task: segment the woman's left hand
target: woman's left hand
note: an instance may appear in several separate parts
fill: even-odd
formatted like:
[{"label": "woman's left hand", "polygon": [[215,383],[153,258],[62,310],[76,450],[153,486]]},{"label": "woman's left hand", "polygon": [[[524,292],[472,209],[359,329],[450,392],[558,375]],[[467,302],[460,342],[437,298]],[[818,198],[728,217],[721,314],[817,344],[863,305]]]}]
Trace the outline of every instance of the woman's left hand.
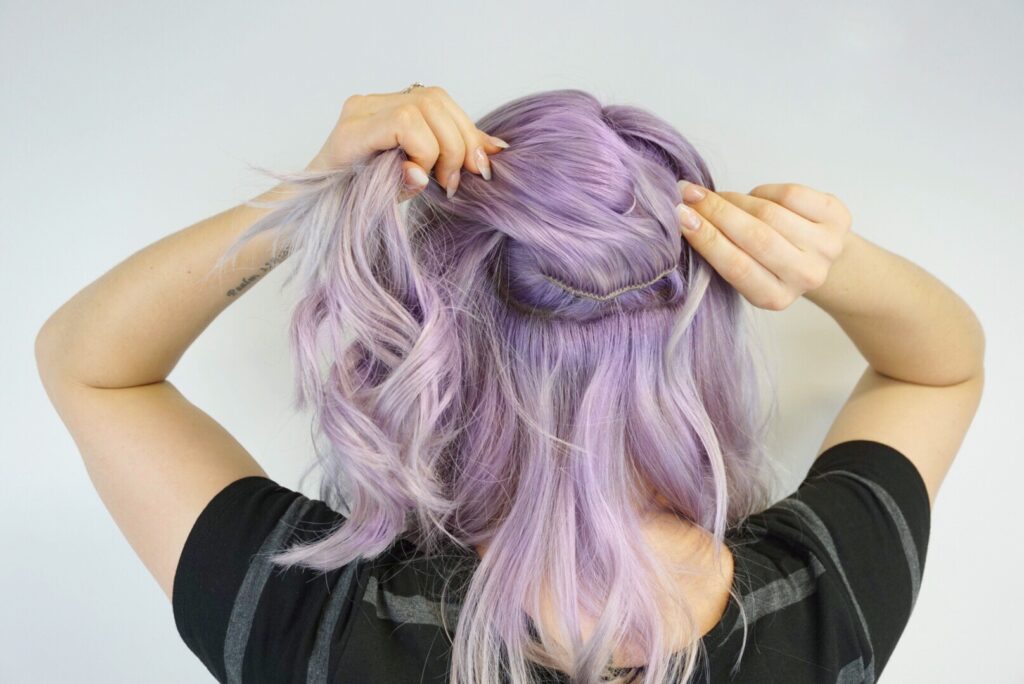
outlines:
[{"label": "woman's left hand", "polygon": [[491,174],[488,155],[497,153],[508,144],[478,129],[461,107],[440,86],[416,87],[407,93],[399,92],[351,96],[345,101],[337,123],[321,150],[308,166],[307,170],[324,170],[358,161],[374,153],[401,146],[409,158],[403,165],[405,186],[399,200],[403,201],[416,195],[428,184],[431,170],[450,198],[457,188],[462,167],[489,180]]},{"label": "woman's left hand", "polygon": [[715,192],[683,180],[679,183],[684,202],[676,206],[686,240],[728,282],[756,307],[777,311],[785,309],[804,294],[821,286],[846,245],[852,222],[850,211],[835,195],[794,183],[760,185],[746,194],[735,192]]}]

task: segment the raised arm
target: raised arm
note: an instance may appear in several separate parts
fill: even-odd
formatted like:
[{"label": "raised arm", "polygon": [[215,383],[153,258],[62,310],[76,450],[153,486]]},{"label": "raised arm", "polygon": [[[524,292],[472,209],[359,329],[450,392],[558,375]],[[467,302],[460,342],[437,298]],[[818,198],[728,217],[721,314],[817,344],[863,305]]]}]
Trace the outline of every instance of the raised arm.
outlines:
[{"label": "raised arm", "polygon": [[[251,288],[287,256],[285,248],[275,251],[272,231],[257,234],[223,267],[219,261],[231,244],[269,210],[244,203],[172,233],[130,255],[73,296],[46,320],[35,340],[36,361],[43,385],[80,451],[93,484],[120,529],[169,598],[180,552],[198,516],[215,494],[234,481],[250,475],[267,476],[251,455],[217,422],[189,401],[166,379],[189,346],[218,315]],[[462,168],[489,178],[487,156],[499,153],[506,143],[481,132],[441,88],[431,87],[406,92],[353,96],[347,100],[336,127],[307,169],[314,174],[345,166],[375,152],[401,146],[409,159],[403,161],[399,202],[423,190],[432,172],[454,192]],[[295,188],[285,182],[257,198],[262,202],[281,199]]]},{"label": "raised arm", "polygon": [[985,339],[982,326],[971,308],[945,284],[916,264],[877,245],[852,232],[846,249],[823,286],[804,295],[835,319],[868,361],[868,366],[827,433],[820,450],[850,439],[870,439],[888,444],[908,457],[922,474],[933,507],[939,488],[950,468],[976,412],[983,391]]},{"label": "raised arm", "polygon": [[976,411],[983,388],[985,337],[979,321],[968,305],[942,282],[917,265],[874,244],[850,230],[852,220],[846,207],[835,197],[798,184],[761,185],[747,194],[732,192],[716,193],[684,183],[681,222],[691,219],[698,230],[683,230],[690,244],[755,306],[780,311],[801,295],[814,303],[835,319],[867,360],[868,366],[825,437],[818,454],[843,441],[865,439],[887,444],[911,459],[923,477],[932,505]]}]

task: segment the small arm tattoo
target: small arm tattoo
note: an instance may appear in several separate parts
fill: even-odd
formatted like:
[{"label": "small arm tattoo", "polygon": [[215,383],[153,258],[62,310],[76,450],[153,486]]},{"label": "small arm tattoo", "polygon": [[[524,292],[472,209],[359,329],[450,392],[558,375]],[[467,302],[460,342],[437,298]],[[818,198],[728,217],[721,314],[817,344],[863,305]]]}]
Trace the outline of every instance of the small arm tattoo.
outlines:
[{"label": "small arm tattoo", "polygon": [[258,270],[256,274],[246,276],[233,288],[226,292],[226,296],[230,297],[234,297],[239,295],[253,283],[258,280],[269,272],[286,258],[290,253],[290,248],[286,247],[276,255],[267,260]]}]

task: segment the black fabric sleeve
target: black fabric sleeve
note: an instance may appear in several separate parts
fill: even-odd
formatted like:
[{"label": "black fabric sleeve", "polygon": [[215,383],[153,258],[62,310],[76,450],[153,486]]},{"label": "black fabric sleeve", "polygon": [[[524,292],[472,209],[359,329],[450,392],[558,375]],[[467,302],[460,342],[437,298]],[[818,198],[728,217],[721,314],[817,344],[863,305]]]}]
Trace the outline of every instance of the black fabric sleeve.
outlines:
[{"label": "black fabric sleeve", "polygon": [[770,508],[776,530],[788,528],[790,538],[807,545],[832,576],[831,586],[843,594],[848,606],[850,623],[860,627],[864,669],[877,677],[886,665],[908,621],[920,589],[930,531],[931,511],[925,483],[915,465],[896,449],[874,440],[850,440],[830,447],[815,460],[797,491]]},{"label": "black fabric sleeve", "polygon": [[326,663],[309,663],[318,638],[319,617],[335,591],[344,592],[336,601],[336,625],[340,630],[349,618],[356,583],[344,567],[326,574],[295,566],[286,570],[265,560],[268,553],[280,551],[300,541],[311,541],[345,520],[320,500],[313,500],[260,475],[236,480],[215,495],[198,517],[184,545],[173,582],[172,609],[177,631],[190,650],[197,656],[217,681],[273,682],[306,681],[307,670]]}]

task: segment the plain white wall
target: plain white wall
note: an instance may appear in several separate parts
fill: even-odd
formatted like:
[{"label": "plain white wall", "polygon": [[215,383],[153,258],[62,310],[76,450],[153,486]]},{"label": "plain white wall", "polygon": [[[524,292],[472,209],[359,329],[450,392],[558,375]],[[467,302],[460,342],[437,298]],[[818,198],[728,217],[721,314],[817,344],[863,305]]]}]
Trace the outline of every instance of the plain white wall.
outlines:
[{"label": "plain white wall", "polygon": [[[988,332],[987,387],[982,406],[938,501],[920,600],[883,679],[889,682],[1024,682],[1018,647],[1017,507],[1023,470],[1019,441],[1021,363],[1022,139],[1022,5],[1013,2],[791,3],[588,2],[498,3],[17,2],[0,3],[2,288],[6,305],[1,341],[4,487],[0,528],[7,551],[0,569],[0,680],[7,682],[205,682],[210,678],[175,633],[169,604],[101,506],[70,438],[38,383],[32,350],[33,336],[49,314],[82,287],[128,255],[174,230],[249,198],[268,185],[246,165],[299,169],[320,146],[347,94],[398,90],[414,80],[445,86],[473,118],[519,94],[557,87],[584,87],[605,100],[642,105],[675,123],[708,159],[719,187],[745,191],[762,182],[795,181],[834,192],[852,208],[856,231],[929,269],[971,303]],[[307,416],[290,414],[291,370],[286,354],[287,297],[279,291],[283,268],[212,323],[171,375],[178,387],[241,439],[275,479],[292,488],[311,455]],[[798,481],[864,365],[855,349],[827,315],[804,300],[768,320],[779,358],[783,408],[780,455]]]}]

